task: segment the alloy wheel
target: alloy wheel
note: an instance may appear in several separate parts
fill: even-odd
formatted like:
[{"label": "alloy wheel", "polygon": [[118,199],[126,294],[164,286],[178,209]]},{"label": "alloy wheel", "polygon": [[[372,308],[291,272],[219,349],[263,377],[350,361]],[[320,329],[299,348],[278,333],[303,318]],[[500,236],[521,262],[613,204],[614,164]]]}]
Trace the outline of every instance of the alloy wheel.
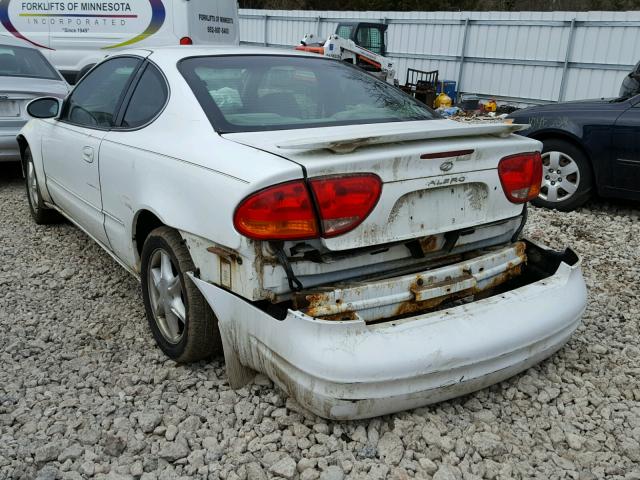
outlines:
[{"label": "alloy wheel", "polygon": [[27,172],[28,192],[30,199],[33,210],[37,210],[39,203],[39,197],[38,186],[33,160],[29,159],[27,166]]},{"label": "alloy wheel", "polygon": [[558,151],[549,151],[542,154],[543,176],[539,198],[551,202],[561,202],[566,200],[573,196],[578,189],[580,181],[580,171],[578,165],[575,160],[565,153]]},{"label": "alloy wheel", "polygon": [[162,249],[156,249],[151,256],[148,269],[148,283],[149,297],[154,319],[163,337],[171,344],[179,343],[185,331],[186,319],[186,312],[183,288],[179,274],[168,252]]}]

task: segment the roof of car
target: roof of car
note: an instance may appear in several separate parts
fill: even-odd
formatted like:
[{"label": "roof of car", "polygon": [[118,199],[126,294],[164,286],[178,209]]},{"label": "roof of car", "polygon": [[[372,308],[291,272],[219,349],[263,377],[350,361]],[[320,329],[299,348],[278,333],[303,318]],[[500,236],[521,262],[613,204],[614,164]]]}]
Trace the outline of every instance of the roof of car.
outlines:
[{"label": "roof of car", "polygon": [[[292,55],[318,57],[316,54],[295,50],[293,45],[290,49],[284,49],[269,47],[239,46],[231,45],[194,45],[192,46],[162,46],[158,47],[126,50],[114,53],[114,55],[139,52],[142,51],[151,52],[155,58],[161,57],[169,59],[177,59],[194,56],[223,55]],[[18,46],[35,49],[37,48],[24,41],[8,35],[0,33],[0,44],[14,46]]]},{"label": "roof of car", "polygon": [[262,47],[224,45],[226,46],[206,46],[199,45],[195,46],[168,46],[146,49],[151,51],[154,58],[162,58],[171,61],[189,57],[204,56],[244,55],[289,55],[313,57],[320,58],[319,55],[302,51],[295,50],[293,46],[289,49]]},{"label": "roof of car", "polygon": [[37,48],[24,41],[16,38],[15,37],[0,33],[0,45],[15,46],[24,47],[33,49]]}]

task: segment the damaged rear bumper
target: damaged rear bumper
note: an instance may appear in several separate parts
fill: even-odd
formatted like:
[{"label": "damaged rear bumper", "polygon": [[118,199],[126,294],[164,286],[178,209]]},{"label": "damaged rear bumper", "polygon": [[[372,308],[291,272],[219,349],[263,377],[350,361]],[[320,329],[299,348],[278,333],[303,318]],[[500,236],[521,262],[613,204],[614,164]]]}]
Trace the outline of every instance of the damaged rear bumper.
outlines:
[{"label": "damaged rear bumper", "polygon": [[491,297],[444,309],[369,325],[361,318],[346,321],[326,320],[312,317],[299,310],[289,310],[284,320],[276,319],[253,305],[216,286],[192,277],[217,315],[225,349],[225,357],[232,386],[241,383],[243,367],[265,373],[306,408],[323,417],[338,419],[354,419],[371,417],[425,405],[472,392],[507,378],[537,363],[559,349],[569,338],[578,325],[586,304],[586,289],[578,258],[570,249],[561,254],[527,243],[528,273],[533,279],[523,284],[505,288]]}]

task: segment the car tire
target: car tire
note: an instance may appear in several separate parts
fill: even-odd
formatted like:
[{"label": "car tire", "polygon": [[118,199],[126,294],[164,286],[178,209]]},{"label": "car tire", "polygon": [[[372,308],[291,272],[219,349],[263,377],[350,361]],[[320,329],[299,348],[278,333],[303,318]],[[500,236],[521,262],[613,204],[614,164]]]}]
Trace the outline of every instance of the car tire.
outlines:
[{"label": "car tire", "polygon": [[26,191],[31,215],[36,224],[41,225],[56,223],[60,222],[62,218],[57,211],[46,207],[42,199],[38,180],[32,155],[29,147],[27,146],[24,151],[23,158]]},{"label": "car tire", "polygon": [[144,242],[141,261],[141,277],[142,293],[148,322],[155,340],[163,352],[169,357],[179,363],[193,362],[222,354],[222,344],[215,315],[198,289],[186,274],[197,271],[187,248],[179,233],[174,229],[164,226],[152,231]]},{"label": "car tire", "polygon": [[571,211],[583,205],[592,196],[593,188],[593,175],[590,163],[583,151],[571,143],[560,139],[548,139],[543,142],[542,156],[543,160],[543,171],[541,191],[539,197],[532,202],[535,206],[566,211]]}]

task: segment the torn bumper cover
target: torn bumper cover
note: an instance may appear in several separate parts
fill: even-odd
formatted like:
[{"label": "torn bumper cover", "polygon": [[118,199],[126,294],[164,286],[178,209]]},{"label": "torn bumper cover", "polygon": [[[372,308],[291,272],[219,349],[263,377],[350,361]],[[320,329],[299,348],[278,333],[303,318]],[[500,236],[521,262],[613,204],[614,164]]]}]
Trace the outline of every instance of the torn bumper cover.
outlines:
[{"label": "torn bumper cover", "polygon": [[[496,383],[532,366],[559,349],[576,329],[586,305],[586,289],[578,258],[570,249],[559,254],[527,242],[527,264],[530,280],[487,298],[441,310],[369,325],[361,318],[346,321],[326,320],[312,317],[298,310],[289,310],[284,320],[279,320],[223,289],[192,277],[218,317],[231,385],[239,386],[244,367],[265,373],[306,408],[323,417],[337,419],[367,418],[425,405],[465,394]],[[474,288],[473,272],[460,280],[470,289]],[[435,269],[424,273],[425,278],[439,271]]]}]

